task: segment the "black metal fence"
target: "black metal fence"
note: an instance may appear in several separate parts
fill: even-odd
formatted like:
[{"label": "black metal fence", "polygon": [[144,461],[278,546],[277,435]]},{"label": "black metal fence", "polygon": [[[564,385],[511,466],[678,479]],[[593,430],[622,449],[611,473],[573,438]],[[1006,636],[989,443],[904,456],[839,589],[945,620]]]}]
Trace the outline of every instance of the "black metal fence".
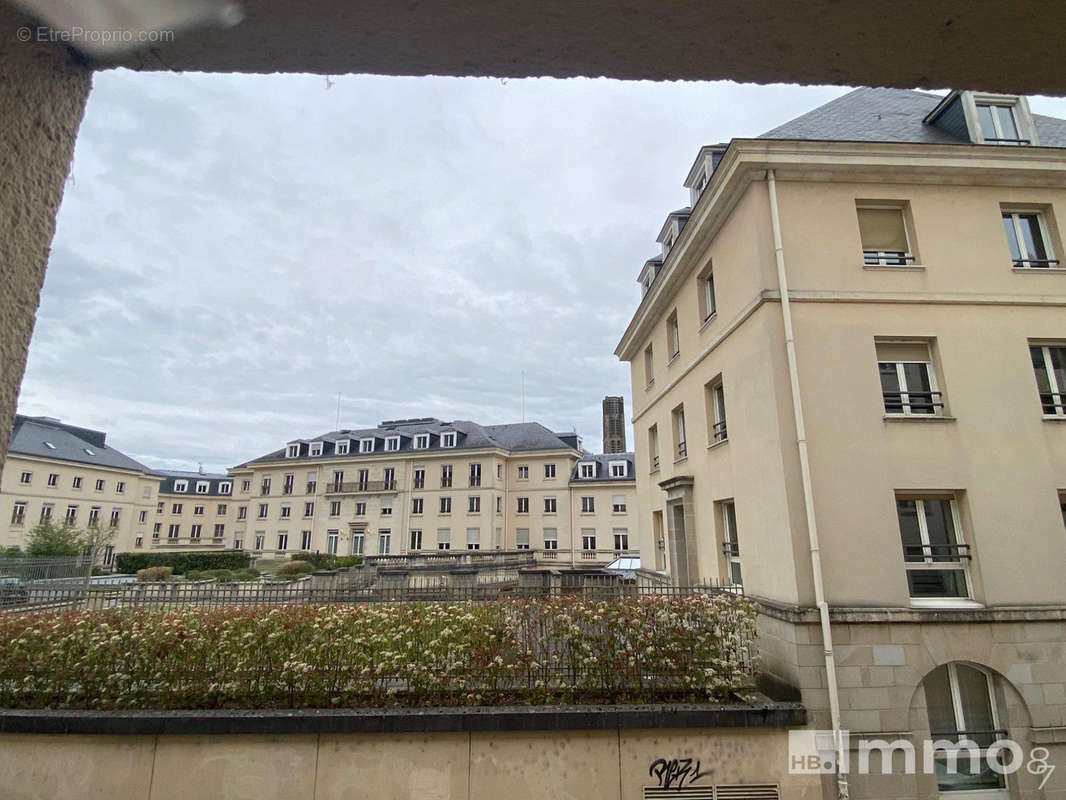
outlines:
[{"label": "black metal fence", "polygon": [[0,597],[0,610],[17,613],[71,609],[99,609],[129,607],[175,608],[192,606],[206,608],[259,605],[319,605],[377,603],[491,601],[503,598],[527,598],[578,597],[596,599],[644,596],[673,597],[718,593],[743,594],[740,586],[709,583],[697,586],[675,586],[653,573],[635,573],[623,576],[561,572],[554,574],[537,574],[501,582],[478,582],[478,575],[462,576],[461,580],[453,575],[425,576],[416,575],[384,576],[365,582],[348,581],[343,573],[294,581],[256,581],[231,583],[178,581],[93,585],[87,588],[80,581],[38,581],[19,584]]}]

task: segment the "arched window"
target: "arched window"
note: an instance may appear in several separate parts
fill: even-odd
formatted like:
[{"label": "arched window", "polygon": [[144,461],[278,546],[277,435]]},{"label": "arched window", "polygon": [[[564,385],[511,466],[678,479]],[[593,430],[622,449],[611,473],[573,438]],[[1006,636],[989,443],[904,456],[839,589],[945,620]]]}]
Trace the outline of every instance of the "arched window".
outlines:
[{"label": "arched window", "polygon": [[956,745],[972,742],[977,749],[957,746],[938,750],[935,757],[935,767],[939,791],[944,792],[965,792],[1005,789],[1004,776],[990,769],[986,755],[988,748],[998,739],[1005,738],[1008,733],[1000,728],[990,676],[981,669],[961,663],[950,663],[934,669],[923,681],[930,728],[933,740],[950,741]]}]

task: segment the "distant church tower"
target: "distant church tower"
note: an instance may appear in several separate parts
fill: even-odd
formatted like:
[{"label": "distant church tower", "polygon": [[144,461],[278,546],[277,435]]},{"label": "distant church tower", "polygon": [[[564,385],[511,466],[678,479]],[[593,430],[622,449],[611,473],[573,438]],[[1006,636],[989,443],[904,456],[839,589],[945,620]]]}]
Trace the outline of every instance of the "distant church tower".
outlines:
[{"label": "distant church tower", "polygon": [[603,452],[608,454],[626,452],[626,440],[623,396],[606,396],[603,400],[602,406],[603,426]]}]

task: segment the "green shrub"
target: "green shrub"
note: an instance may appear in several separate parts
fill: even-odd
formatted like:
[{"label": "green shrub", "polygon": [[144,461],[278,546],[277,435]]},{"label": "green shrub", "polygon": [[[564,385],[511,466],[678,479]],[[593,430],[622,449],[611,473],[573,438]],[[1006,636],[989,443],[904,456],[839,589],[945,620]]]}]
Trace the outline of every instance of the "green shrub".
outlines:
[{"label": "green shrub", "polygon": [[234,579],[234,572],[227,569],[218,569],[216,570],[210,570],[203,573],[203,576],[221,582],[232,582]]},{"label": "green shrub", "polygon": [[193,570],[185,573],[184,577],[188,581],[199,581],[203,579],[203,573],[199,571]]},{"label": "green shrub", "polygon": [[288,708],[575,703],[724,701],[751,683],[750,649],[755,632],[756,608],[745,599],[723,594],[676,597],[617,597],[603,601],[572,597],[484,602],[195,607],[171,609],[121,607],[103,610],[0,615],[0,707],[128,709]]},{"label": "green shrub", "polygon": [[328,570],[351,567],[363,564],[362,556],[337,556],[326,553],[310,552],[300,552],[292,556],[292,561],[304,561],[312,564],[316,570]]},{"label": "green shrub", "polygon": [[18,546],[9,546],[0,551],[0,558],[23,558],[24,554]]},{"label": "green shrub", "polygon": [[259,575],[258,571],[252,568],[245,568],[234,571],[234,576],[235,580],[242,581],[250,581],[258,579]]},{"label": "green shrub", "polygon": [[136,575],[138,581],[145,582],[156,582],[168,580],[172,575],[173,569],[168,566],[156,566],[154,567],[148,567],[137,571]]},{"label": "green shrub", "polygon": [[156,566],[167,566],[172,567],[174,574],[184,574],[191,570],[200,571],[223,569],[234,570],[250,567],[250,554],[244,551],[222,551],[210,552],[121,553],[116,556],[116,571],[123,573],[134,573],[146,568]]},{"label": "green shrub", "polygon": [[300,577],[307,575],[314,571],[315,567],[311,562],[295,560],[280,565],[275,575],[280,578],[288,579]]}]

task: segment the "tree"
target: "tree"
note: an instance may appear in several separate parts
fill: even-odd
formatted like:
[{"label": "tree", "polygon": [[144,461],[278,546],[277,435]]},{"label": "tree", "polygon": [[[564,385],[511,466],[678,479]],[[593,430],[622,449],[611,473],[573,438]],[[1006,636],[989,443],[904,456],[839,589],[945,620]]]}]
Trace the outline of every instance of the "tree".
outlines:
[{"label": "tree", "polygon": [[77,532],[80,549],[89,556],[85,577],[85,586],[87,590],[91,582],[92,569],[99,559],[107,545],[114,539],[117,532],[115,527],[102,527],[94,521],[85,530]]},{"label": "tree", "polygon": [[34,557],[75,557],[83,553],[84,547],[81,541],[82,532],[72,525],[66,522],[58,524],[49,519],[44,519],[35,525],[29,532],[27,536],[27,555]]}]

